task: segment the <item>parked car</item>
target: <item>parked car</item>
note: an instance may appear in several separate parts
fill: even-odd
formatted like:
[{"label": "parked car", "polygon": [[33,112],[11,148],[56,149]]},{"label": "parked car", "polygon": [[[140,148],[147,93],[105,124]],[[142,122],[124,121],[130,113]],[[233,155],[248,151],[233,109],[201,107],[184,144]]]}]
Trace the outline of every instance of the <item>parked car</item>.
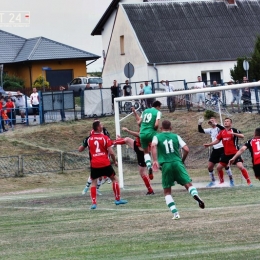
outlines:
[{"label": "parked car", "polygon": [[76,95],[80,95],[81,91],[83,91],[86,89],[86,85],[89,84],[90,84],[90,87],[94,89],[98,88],[98,84],[101,83],[102,83],[102,78],[98,77],[78,77],[74,79],[69,83],[68,84],[68,90],[74,91]]}]

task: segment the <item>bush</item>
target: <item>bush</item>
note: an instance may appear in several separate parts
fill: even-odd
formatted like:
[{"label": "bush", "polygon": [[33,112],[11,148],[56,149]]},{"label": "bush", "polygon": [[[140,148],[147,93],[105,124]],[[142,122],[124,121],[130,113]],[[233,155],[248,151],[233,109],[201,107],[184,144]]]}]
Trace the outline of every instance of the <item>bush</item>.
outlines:
[{"label": "bush", "polygon": [[46,81],[45,77],[44,77],[41,75],[39,75],[36,79],[33,84],[33,88],[34,87],[38,89],[41,89],[42,88],[46,90],[47,89],[49,89],[49,83],[50,82]]},{"label": "bush", "polygon": [[210,119],[212,117],[216,117],[216,113],[210,110],[206,110],[204,114],[204,118],[206,119]]},{"label": "bush", "polygon": [[9,90],[20,90],[24,88],[24,80],[14,75],[4,74],[3,79],[3,89],[8,91]]}]

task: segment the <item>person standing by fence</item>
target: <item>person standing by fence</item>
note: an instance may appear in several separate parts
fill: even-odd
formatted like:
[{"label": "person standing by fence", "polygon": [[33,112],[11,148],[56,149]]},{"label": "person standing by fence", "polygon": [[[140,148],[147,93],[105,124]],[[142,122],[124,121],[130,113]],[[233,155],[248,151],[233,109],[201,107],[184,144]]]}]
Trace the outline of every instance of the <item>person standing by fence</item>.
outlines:
[{"label": "person standing by fence", "polygon": [[[198,107],[198,113],[200,110],[200,100],[202,103],[202,109],[205,110],[205,93],[197,93],[196,96],[196,100]],[[194,88],[197,89],[202,89],[206,87],[204,82],[202,81],[201,76],[197,76],[198,82],[195,83]]]},{"label": "person standing by fence", "polygon": [[[163,79],[160,83],[164,86],[165,90],[167,93],[174,92],[174,87],[171,83],[170,85],[168,80],[164,81]],[[173,112],[173,103],[175,103],[175,96],[171,96],[173,97],[167,97],[167,106],[169,110],[169,112]]]},{"label": "person standing by fence", "polygon": [[21,117],[21,122],[22,124],[26,123],[25,118],[25,98],[23,94],[19,91],[17,91],[16,105],[19,110]]},{"label": "person standing by fence", "polygon": [[115,81],[114,79],[113,84],[110,89],[111,89],[112,105],[113,110],[114,108],[114,98],[119,97],[119,90],[118,85],[116,79]]},{"label": "person standing by fence", "polygon": [[3,116],[4,116],[4,106],[5,108],[4,101],[5,103],[4,98],[5,97],[1,97],[0,102],[0,114],[1,124],[3,132],[5,132],[9,130],[5,128],[5,124]]},{"label": "person standing by fence", "polygon": [[37,92],[37,89],[35,88],[33,88],[33,92],[30,96],[30,100],[33,108],[34,120],[35,123],[36,121],[36,116],[38,112],[39,108],[39,96]]},{"label": "person standing by fence", "polygon": [[[146,81],[144,82],[145,86],[143,88],[144,95],[151,94],[152,94],[152,88],[148,83],[148,81]],[[153,103],[154,98],[153,100],[153,98],[148,98],[150,99],[146,99],[146,106],[147,108],[151,108]]]},{"label": "person standing by fence", "polygon": [[14,125],[15,115],[15,103],[11,100],[11,96],[8,96],[6,104],[6,107],[7,115],[10,121],[9,120],[9,124],[10,126]]},{"label": "person standing by fence", "polygon": [[129,82],[127,79],[125,82],[125,85],[123,86],[124,96],[131,96],[132,94],[132,88],[129,84]]},{"label": "person standing by fence", "polygon": [[66,119],[64,108],[64,92],[65,88],[62,86],[60,86],[59,89],[61,92],[60,96],[59,94],[59,98],[58,100],[61,104],[60,114],[61,116],[61,121],[65,121]]}]

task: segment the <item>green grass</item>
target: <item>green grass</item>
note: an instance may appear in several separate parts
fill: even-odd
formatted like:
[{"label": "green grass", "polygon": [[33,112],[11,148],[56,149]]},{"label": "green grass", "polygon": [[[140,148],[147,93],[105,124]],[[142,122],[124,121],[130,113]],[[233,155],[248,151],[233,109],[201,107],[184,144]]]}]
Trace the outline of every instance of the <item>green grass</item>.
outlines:
[{"label": "green grass", "polygon": [[[142,260],[149,259],[259,259],[259,230],[258,226],[260,210],[259,195],[259,183],[254,180],[254,187],[250,188],[245,185],[240,185],[234,188],[199,189],[200,196],[204,199],[206,206],[204,210],[200,209],[192,198],[180,185],[173,188],[173,195],[182,219],[177,221],[171,220],[172,216],[165,203],[161,187],[159,174],[155,175],[154,186],[156,194],[152,196],[145,196],[145,189],[141,182],[140,176],[135,178],[135,184],[132,180],[135,173],[126,176],[126,189],[122,191],[122,197],[129,201],[128,205],[115,206],[111,186],[106,184],[101,187],[102,196],[98,196],[98,209],[93,211],[89,210],[90,204],[89,194],[82,196],[81,191],[84,185],[81,174],[69,177],[69,181],[64,181],[62,187],[58,181],[53,181],[53,176],[45,176],[49,181],[50,185],[43,181],[38,186],[35,177],[17,178],[16,182],[27,180],[26,190],[17,192],[6,192],[1,194],[0,201],[0,245],[1,259],[39,259],[118,259],[123,260],[138,259]],[[192,173],[195,182],[199,186],[205,187],[207,178],[204,171],[202,176],[198,173]],[[236,180],[239,185],[239,175],[235,175]],[[67,176],[59,175],[66,180]]]}]

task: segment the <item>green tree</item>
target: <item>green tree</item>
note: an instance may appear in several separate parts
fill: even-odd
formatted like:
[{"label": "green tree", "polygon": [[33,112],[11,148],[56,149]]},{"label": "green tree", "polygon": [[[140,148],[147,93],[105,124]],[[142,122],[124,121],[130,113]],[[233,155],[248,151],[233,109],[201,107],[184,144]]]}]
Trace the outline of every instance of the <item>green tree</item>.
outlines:
[{"label": "green tree", "polygon": [[20,90],[24,88],[24,80],[15,75],[4,74],[3,77],[3,89],[6,90]]},{"label": "green tree", "polygon": [[42,89],[44,90],[49,88],[49,83],[50,82],[46,81],[45,77],[44,77],[41,75],[39,75],[36,79],[33,84],[33,88],[34,87],[38,89]]},{"label": "green tree", "polygon": [[257,36],[256,42],[255,44],[254,51],[251,57],[251,68],[249,70],[252,74],[252,79],[256,80],[256,81],[260,80],[260,36]]},{"label": "green tree", "polygon": [[249,79],[253,79],[252,67],[252,60],[247,57],[238,57],[237,59],[237,63],[238,64],[234,65],[234,69],[230,69],[230,74],[233,81],[237,81],[241,82],[244,76],[246,76],[246,72],[243,67],[243,61],[246,60],[249,62],[249,68],[248,75]]}]

